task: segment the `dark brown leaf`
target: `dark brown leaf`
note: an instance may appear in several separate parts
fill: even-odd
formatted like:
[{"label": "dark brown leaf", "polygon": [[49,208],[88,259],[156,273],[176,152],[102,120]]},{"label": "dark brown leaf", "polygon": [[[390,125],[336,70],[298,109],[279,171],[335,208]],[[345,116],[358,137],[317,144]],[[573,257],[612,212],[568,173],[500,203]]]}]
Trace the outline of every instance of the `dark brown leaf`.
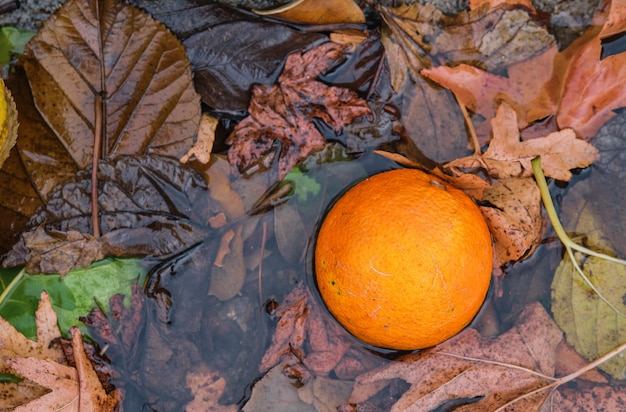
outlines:
[{"label": "dark brown leaf", "polygon": [[300,161],[324,146],[325,140],[312,119],[319,119],[331,128],[335,133],[339,133],[345,125],[361,116],[371,114],[368,104],[348,89],[328,86],[316,80],[317,76],[344,58],[345,46],[330,43],[326,43],[304,54],[296,53],[289,56],[277,85],[270,87],[260,85],[255,87],[249,110],[250,115],[238,124],[230,136],[229,161],[242,172],[254,165],[271,152],[274,145],[278,142],[280,147],[278,157],[279,179],[281,179]]},{"label": "dark brown leaf", "polygon": [[[30,220],[30,231],[24,233],[20,241],[7,256],[3,264],[9,266],[21,265],[28,262],[28,269],[32,274],[40,271],[64,273],[77,266],[82,267],[104,256],[134,256],[143,255],[166,256],[182,252],[205,239],[211,231],[208,222],[211,210],[206,183],[202,177],[191,168],[182,165],[175,159],[157,156],[122,156],[107,162],[100,161],[98,177],[100,184],[99,204],[103,236],[97,239],[87,235],[91,230],[90,202],[91,174],[89,169],[79,172],[75,178],[58,187],[51,193],[47,206]],[[199,203],[207,204],[206,208],[197,209]]]},{"label": "dark brown leaf", "polygon": [[[198,127],[200,113],[199,98],[193,87],[190,68],[183,45],[164,27],[136,8],[114,0],[91,2],[84,0],[70,0],[46,22],[36,37],[29,42],[24,55],[24,64],[37,108],[80,169],[92,163],[94,135],[97,128],[102,127],[104,155],[153,153],[181,156],[190,147]],[[97,112],[101,109],[103,114],[98,117]]]},{"label": "dark brown leaf", "polygon": [[236,21],[230,23],[218,25],[188,38],[184,43],[194,69],[196,86],[205,104],[218,111],[232,112],[243,111],[248,107],[252,92],[252,86],[256,84],[269,86],[275,82],[286,56],[291,53],[315,46],[326,39],[326,36],[315,33],[302,33],[283,25],[264,22]]}]

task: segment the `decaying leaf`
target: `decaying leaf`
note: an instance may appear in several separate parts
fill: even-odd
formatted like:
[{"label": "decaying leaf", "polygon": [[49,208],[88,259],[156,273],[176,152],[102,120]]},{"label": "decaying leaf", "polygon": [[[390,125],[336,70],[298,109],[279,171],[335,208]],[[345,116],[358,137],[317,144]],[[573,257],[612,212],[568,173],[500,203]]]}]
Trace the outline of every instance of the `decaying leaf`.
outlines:
[{"label": "decaying leaf", "polygon": [[209,162],[210,156],[215,138],[215,133],[219,120],[216,118],[207,114],[203,114],[201,120],[196,141],[192,147],[181,159],[181,163],[187,163],[192,156],[200,162],[205,164]]},{"label": "decaying leaf", "polygon": [[295,0],[290,3],[274,9],[268,10],[255,10],[256,13],[262,15],[269,15],[290,21],[312,24],[354,23],[365,23],[365,17],[362,11],[356,3],[352,0]]},{"label": "decaying leaf", "polygon": [[[626,106],[626,98],[623,92],[626,79],[625,65],[626,53],[620,53],[601,60],[601,27],[594,27],[560,53],[553,48],[535,58],[508,68],[508,77],[503,77],[472,66],[460,65],[453,67],[442,66],[424,70],[422,74],[455,92],[462,104],[488,119],[493,117],[495,105],[504,99],[516,109],[521,128],[550,116],[555,116],[559,128],[573,128],[578,136],[589,141],[603,124],[614,116],[615,109]],[[597,19],[603,19],[601,14]]]},{"label": "decaying leaf", "polygon": [[[117,390],[110,394],[106,394],[85,354],[80,333],[76,327],[72,329],[72,343],[78,370],[67,366],[63,350],[55,341],[61,337],[57,324],[57,318],[47,294],[44,290],[36,313],[37,341],[31,341],[19,333],[4,319],[0,318],[0,373],[14,373],[29,380],[21,383],[0,383],[3,395],[3,407],[14,406],[16,411],[48,410],[64,409],[78,411],[80,406],[83,410],[104,411],[112,410],[120,399]],[[33,382],[53,391],[51,392],[41,392],[39,387],[34,387],[28,382]]]},{"label": "decaying leaf", "polygon": [[430,67],[429,60],[438,65],[448,63],[454,65],[471,62],[485,67],[489,70],[496,70],[540,54],[554,43],[554,39],[546,29],[532,19],[526,10],[507,4],[489,9],[484,7],[461,13],[452,17],[445,15],[430,4],[415,3],[391,9],[381,8],[381,14],[396,41],[401,44],[407,61],[407,65],[417,70]]},{"label": "decaying leaf", "polygon": [[570,169],[586,167],[599,158],[598,151],[588,143],[577,137],[572,129],[565,129],[555,132],[543,137],[521,141],[519,132],[516,112],[507,103],[502,103],[499,107],[496,117],[492,121],[493,137],[486,152],[479,157],[474,155],[456,160],[445,165],[449,167],[469,168],[485,166],[488,173],[497,178],[520,177],[527,177],[532,175],[530,161],[536,157],[541,155],[545,175],[568,182],[571,177]]},{"label": "decaying leaf", "polygon": [[0,167],[2,167],[17,139],[18,124],[17,117],[17,110],[10,92],[5,86],[3,81],[0,78]]},{"label": "decaying leaf", "polygon": [[[566,255],[557,269],[552,284],[552,310],[556,322],[566,334],[567,340],[582,356],[589,360],[593,360],[603,355],[626,341],[626,319],[612,308],[595,293],[575,270],[569,256]],[[581,268],[593,284],[611,304],[623,313],[626,313],[626,304],[623,299],[626,294],[626,267],[594,256],[589,256],[579,262]],[[594,209],[585,203],[577,203],[579,213],[576,219],[575,231],[587,236],[587,242],[593,250],[602,250],[612,255],[612,247],[596,224],[598,218],[594,214]],[[600,365],[601,369],[617,379],[626,379],[626,360],[622,357],[617,356]]]},{"label": "decaying leaf", "polygon": [[311,375],[318,376],[326,376],[333,371],[339,379],[352,379],[357,375],[380,364],[381,359],[365,350],[362,346],[353,344],[354,340],[339,324],[319,307],[306,288],[305,284],[300,284],[293,289],[280,305],[275,314],[280,318],[270,346],[266,351],[259,368],[263,373],[282,362],[288,364],[293,373],[298,373],[302,382],[307,382]]},{"label": "decaying leaf", "polygon": [[327,37],[317,33],[303,33],[284,25],[259,21],[242,20],[221,24],[189,37],[184,43],[194,70],[195,84],[203,102],[215,110],[226,112],[244,111],[249,105],[255,84],[269,86],[275,81],[286,58],[290,53],[296,53],[319,44]]},{"label": "decaying leaf", "polygon": [[24,64],[37,108],[71,156],[80,170],[92,163],[95,132],[101,129],[104,155],[153,153],[180,157],[190,146],[195,136],[200,118],[199,97],[193,88],[191,69],[182,44],[163,26],[135,7],[113,0],[95,3],[84,0],[70,0],[52,17],[29,43],[24,54]]},{"label": "decaying leaf", "polygon": [[[525,307],[513,329],[492,340],[482,338],[474,329],[468,329],[450,340],[432,349],[402,357],[395,362],[359,376],[356,380],[350,402],[359,404],[367,400],[394,379],[401,379],[411,384],[411,388],[393,405],[392,411],[415,411],[434,410],[450,401],[465,399],[470,402],[466,410],[494,410],[521,395],[543,386],[551,381],[554,374],[556,348],[562,339],[562,333],[538,302]],[[519,401],[514,405],[521,410],[538,410],[551,391],[544,391],[539,396]]]},{"label": "decaying leaf", "polygon": [[260,85],[255,86],[249,110],[250,115],[236,126],[228,140],[231,145],[229,152],[229,161],[242,172],[261,161],[263,157],[271,153],[274,146],[278,143],[278,179],[282,179],[297,163],[324,146],[325,140],[313,121],[314,117],[327,124],[335,133],[339,133],[345,124],[349,124],[358,117],[372,114],[366,102],[348,89],[328,86],[316,80],[317,76],[343,59],[347,47],[328,42],[304,54],[296,53],[289,56],[276,85],[269,87]]},{"label": "decaying leaf", "polygon": [[78,328],[73,328],[71,332],[74,351],[74,358],[78,367],[74,368],[50,360],[31,357],[11,357],[6,361],[18,374],[52,390],[39,398],[17,407],[13,410],[25,412],[35,410],[59,410],[78,411],[85,410],[97,412],[112,411],[120,400],[118,391],[114,391],[110,394],[106,394],[92,366],[86,356],[82,342],[82,337]]},{"label": "decaying leaf", "polygon": [[531,255],[536,248],[541,243],[544,230],[543,219],[541,213],[541,199],[539,190],[533,178],[511,178],[498,181],[490,188],[485,190],[483,200],[491,206],[481,206],[481,210],[488,225],[494,241],[494,266],[499,267],[507,263],[519,261]]},{"label": "decaying leaf", "polygon": [[[58,187],[50,196],[46,209],[32,217],[29,230],[23,233],[21,239],[3,261],[4,266],[18,266],[26,264],[28,273],[66,273],[76,265],[83,266],[105,256],[138,256],[143,255],[166,256],[181,252],[203,240],[213,230],[207,225],[211,209],[206,182],[199,174],[189,167],[184,167],[175,159],[158,156],[122,156],[107,162],[100,161],[98,178],[102,188],[99,198],[103,236],[96,238],[85,234],[91,232],[91,173],[89,169],[79,172],[75,178]],[[208,204],[205,208],[194,207],[200,203]]]},{"label": "decaying leaf", "polygon": [[227,382],[216,373],[205,368],[200,369],[191,371],[187,374],[186,383],[193,393],[194,399],[185,406],[185,412],[234,412],[238,410],[237,405],[224,406],[218,402],[224,391]]}]

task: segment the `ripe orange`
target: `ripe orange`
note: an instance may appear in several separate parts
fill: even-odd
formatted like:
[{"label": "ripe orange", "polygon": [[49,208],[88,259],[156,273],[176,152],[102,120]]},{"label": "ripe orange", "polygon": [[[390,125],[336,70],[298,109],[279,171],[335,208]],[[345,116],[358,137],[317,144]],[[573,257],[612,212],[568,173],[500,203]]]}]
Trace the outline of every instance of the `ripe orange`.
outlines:
[{"label": "ripe orange", "polygon": [[493,255],[490,233],[479,209],[465,193],[424,172],[408,169],[400,169],[374,175],[353,187],[335,203],[324,219],[318,235],[315,252],[315,276],[322,299],[332,314],[349,332],[366,343],[383,348],[409,350],[433,346],[455,335],[471,322],[483,303],[490,283]]}]

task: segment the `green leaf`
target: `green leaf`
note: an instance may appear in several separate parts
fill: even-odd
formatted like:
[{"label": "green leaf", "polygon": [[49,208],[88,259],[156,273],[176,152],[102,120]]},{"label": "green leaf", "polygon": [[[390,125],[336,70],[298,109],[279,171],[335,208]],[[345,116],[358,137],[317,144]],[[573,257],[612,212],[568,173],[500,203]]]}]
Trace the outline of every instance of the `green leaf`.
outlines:
[{"label": "green leaf", "polygon": [[116,294],[126,295],[125,303],[130,305],[131,285],[142,280],[146,272],[139,259],[106,259],[92,264],[89,268],[73,270],[63,278],[58,275],[30,275],[22,271],[16,274],[14,269],[9,270],[5,269],[0,270],[0,316],[7,320],[19,331],[30,339],[34,339],[36,335],[34,315],[38,304],[41,291],[46,289],[58,317],[59,327],[62,333],[67,333],[72,326],[83,326],[77,318],[88,314],[95,306],[97,301],[102,307],[108,307],[109,298]]},{"label": "green leaf", "polygon": [[291,182],[294,187],[294,192],[298,201],[303,203],[307,201],[310,194],[312,198],[319,194],[321,187],[319,183],[301,170],[300,167],[295,167],[284,177],[284,182]]},{"label": "green leaf", "polygon": [[24,51],[25,44],[37,33],[24,30],[9,26],[0,28],[0,64],[9,64],[10,62],[11,54],[22,54]]}]

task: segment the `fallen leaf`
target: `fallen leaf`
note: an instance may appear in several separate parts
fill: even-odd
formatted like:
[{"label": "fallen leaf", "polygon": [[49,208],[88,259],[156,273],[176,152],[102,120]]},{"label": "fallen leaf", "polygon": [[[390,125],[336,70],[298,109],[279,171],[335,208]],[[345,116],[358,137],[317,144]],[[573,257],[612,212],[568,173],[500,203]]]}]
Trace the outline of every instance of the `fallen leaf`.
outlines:
[{"label": "fallen leaf", "polygon": [[544,137],[520,141],[520,137],[516,112],[507,103],[502,103],[499,107],[496,116],[492,121],[493,137],[485,153],[479,156],[474,155],[452,161],[446,167],[472,168],[484,166],[490,175],[497,178],[520,177],[527,177],[532,175],[530,161],[536,157],[541,156],[545,175],[556,179],[567,181],[572,177],[570,169],[586,167],[599,158],[598,151],[588,143],[577,137],[572,129],[565,129],[550,134]]},{"label": "fallen leaf", "polygon": [[289,410],[305,412],[316,412],[315,407],[301,400],[298,394],[298,390],[295,386],[298,381],[292,377],[288,376],[289,370],[286,365],[277,365],[267,372],[263,378],[253,386],[250,398],[243,407],[243,412],[254,412],[264,410]]},{"label": "fallen leaf", "polygon": [[600,36],[603,40],[607,38],[626,31],[626,2],[623,0],[613,0],[611,2],[609,14],[608,18],[601,31]]},{"label": "fallen leaf", "polygon": [[78,328],[72,328],[72,340],[77,368],[73,368],[53,361],[29,357],[10,357],[6,361],[18,374],[52,390],[53,391],[14,409],[16,411],[49,410],[56,410],[60,409],[72,411],[87,410],[97,412],[113,411],[120,400],[117,390],[107,395],[86,356],[82,344],[82,337]]},{"label": "fallen leaf", "polygon": [[296,0],[285,5],[269,10],[253,10],[260,15],[268,15],[290,21],[311,24],[327,24],[350,23],[365,23],[365,17],[357,4],[352,0]]},{"label": "fallen leaf", "polygon": [[184,44],[194,69],[194,79],[196,87],[204,103],[215,110],[225,112],[235,112],[244,111],[249,105],[253,93],[253,85],[264,85],[268,87],[276,80],[287,56],[315,46],[326,40],[326,36],[316,33],[303,33],[284,25],[259,21],[235,21],[218,25],[188,38]]},{"label": "fallen leaf", "polygon": [[613,387],[609,385],[605,385],[583,390],[576,388],[560,388],[559,391],[560,398],[558,402],[555,402],[554,409],[555,412],[567,412],[576,410],[585,411],[615,411],[622,410],[626,402],[626,398],[622,387]]},{"label": "fallen leaf", "polygon": [[[508,68],[508,76],[504,77],[471,66],[460,65],[455,68],[443,66],[422,70],[423,75],[449,89],[454,91],[464,105],[488,119],[492,118],[496,104],[503,100],[515,108],[521,128],[550,116],[555,116],[559,128],[573,128],[578,136],[589,141],[601,126],[614,116],[615,109],[626,106],[626,97],[622,92],[626,76],[624,60],[626,53],[621,53],[601,59],[601,27],[595,26],[558,54],[554,47],[538,57]],[[598,22],[602,21],[604,14],[600,13],[595,17]]]},{"label": "fallen leaf", "polygon": [[347,403],[352,389],[353,383],[349,381],[344,381],[322,377],[316,377],[302,387],[298,389],[298,394],[301,400],[315,407],[315,411],[320,412],[336,412],[338,406]]},{"label": "fallen leaf", "polygon": [[18,122],[17,117],[17,110],[10,91],[4,86],[4,81],[0,79],[0,168],[3,165],[16,141],[17,137]]},{"label": "fallen leaf", "polygon": [[[565,255],[555,274],[552,285],[552,310],[556,322],[566,334],[567,342],[588,360],[593,360],[603,355],[626,341],[626,321],[623,316],[626,311],[626,305],[623,298],[626,294],[626,269],[624,265],[593,256],[586,257],[579,265],[590,281],[614,307],[610,307],[604,300],[599,297],[575,270],[569,256]],[[596,230],[592,232],[585,230],[585,223],[593,222],[594,216],[584,216],[592,212],[589,208],[583,208],[579,222],[586,222],[576,228],[578,233],[586,233],[589,237],[586,242],[592,249],[605,251],[613,255],[610,244],[600,238],[601,234]],[[621,380],[626,379],[626,361],[623,357],[617,356],[600,365],[599,368],[613,377]],[[616,314],[615,308],[621,312]]]},{"label": "fallen leaf", "polygon": [[[207,184],[199,173],[173,159],[159,156],[120,156],[109,161],[100,161],[98,178],[102,189],[99,195],[100,221],[103,235],[98,238],[85,234],[91,232],[91,173],[89,169],[77,173],[75,178],[58,187],[51,194],[46,208],[31,218],[30,230],[23,233],[21,239],[3,261],[4,266],[21,266],[26,264],[28,273],[50,272],[64,274],[76,266],[88,266],[93,260],[108,256],[138,256],[143,255],[166,256],[179,253],[201,241],[212,231],[208,224],[209,215],[215,204],[208,202]],[[209,206],[200,210],[194,206],[201,202]],[[72,201],[67,201],[70,193]]]},{"label": "fallen leaf", "polygon": [[70,0],[46,22],[37,35],[29,42],[23,55],[25,68],[37,108],[71,156],[80,170],[92,163],[95,132],[102,129],[104,146],[103,156],[147,153],[180,156],[190,147],[197,130],[200,117],[199,98],[193,87],[191,69],[182,44],[163,26],[135,7],[111,0],[96,5],[84,0]]},{"label": "fallen leaf", "polygon": [[461,103],[473,112],[479,114],[489,121],[496,116],[497,109],[503,100],[516,110],[520,130],[524,128],[530,124],[553,114],[556,109],[557,102],[543,92],[544,87],[553,77],[553,62],[558,51],[556,46],[552,46],[543,53],[531,59],[523,61],[507,67],[507,77],[500,76],[467,64],[450,67],[445,65],[421,70],[422,75],[448,89],[452,90]]},{"label": "fallen leaf", "polygon": [[196,141],[190,150],[180,159],[182,163],[186,163],[193,157],[198,161],[205,164],[209,162],[215,138],[215,132],[218,125],[218,119],[207,114],[202,114],[201,120]]},{"label": "fallen leaf", "polygon": [[460,13],[455,16],[447,16],[430,4],[415,3],[389,9],[381,6],[381,15],[383,20],[390,29],[395,41],[401,44],[408,66],[415,70],[431,67],[430,60],[436,65],[448,64],[455,65],[472,62],[492,70],[497,70],[540,54],[554,43],[554,39],[546,29],[532,19],[527,11],[514,5],[504,4],[493,8],[483,7]]},{"label": "fallen leaf", "polygon": [[494,241],[494,267],[500,267],[510,262],[520,261],[530,256],[541,242],[545,227],[541,212],[541,199],[539,190],[533,178],[511,178],[497,181],[492,188],[485,190],[483,200],[491,206],[479,206],[488,225]]},{"label": "fallen leaf", "polygon": [[312,120],[316,118],[325,123],[336,133],[340,132],[345,124],[350,123],[358,117],[371,114],[366,102],[349,90],[337,87],[330,87],[316,80],[317,76],[331,67],[343,58],[346,47],[328,42],[304,54],[296,53],[289,56],[276,85],[269,87],[261,85],[255,86],[249,109],[250,115],[239,123],[227,139],[231,146],[229,150],[229,162],[237,167],[242,173],[270,153],[276,142],[280,143],[278,155],[278,176],[280,180],[299,162],[313,152],[321,149],[326,141]]},{"label": "fallen leaf", "polygon": [[[392,407],[391,411],[414,411],[433,410],[455,400],[472,400],[464,410],[494,410],[519,396],[543,386],[553,380],[556,348],[563,338],[562,333],[539,303],[534,303],[524,309],[514,327],[507,332],[492,340],[483,338],[473,329],[468,329],[450,340],[430,350],[404,356],[393,363],[358,376],[349,402],[358,404],[364,402],[393,380],[399,378],[412,385]],[[548,390],[535,397],[518,401],[514,406],[524,410],[537,410],[550,395]]]},{"label": "fallen leaf", "polygon": [[222,396],[227,382],[216,373],[204,368],[197,370],[193,370],[188,373],[186,377],[186,384],[191,389],[194,399],[185,405],[185,412],[234,412],[238,410],[236,405],[227,406],[219,404],[219,398]]}]

